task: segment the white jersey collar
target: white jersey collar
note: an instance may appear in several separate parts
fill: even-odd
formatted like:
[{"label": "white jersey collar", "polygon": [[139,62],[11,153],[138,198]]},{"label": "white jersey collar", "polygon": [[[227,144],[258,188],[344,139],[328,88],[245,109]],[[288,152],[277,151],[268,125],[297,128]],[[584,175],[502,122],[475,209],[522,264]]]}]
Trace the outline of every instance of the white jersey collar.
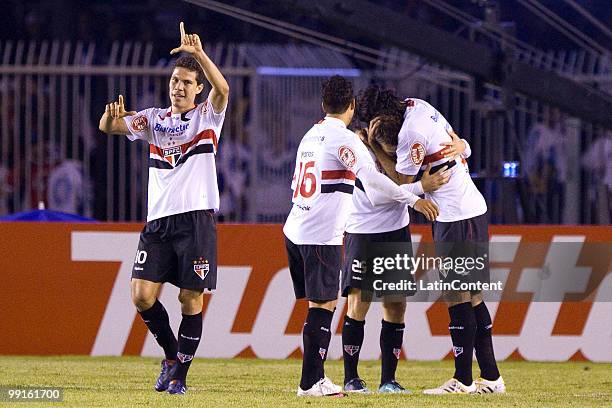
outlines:
[{"label": "white jersey collar", "polygon": [[327,116],[326,116],[323,121],[325,123],[327,123],[335,125],[339,125],[345,128],[347,127],[345,123],[341,120],[340,119]]}]

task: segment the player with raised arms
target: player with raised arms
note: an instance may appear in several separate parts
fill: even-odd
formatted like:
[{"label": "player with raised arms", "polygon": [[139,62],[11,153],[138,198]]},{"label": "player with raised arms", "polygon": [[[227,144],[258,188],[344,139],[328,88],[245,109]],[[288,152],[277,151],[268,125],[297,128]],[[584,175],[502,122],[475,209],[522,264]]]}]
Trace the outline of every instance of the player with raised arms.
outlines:
[{"label": "player with raised arms", "polygon": [[[219,209],[219,194],[216,175],[215,156],[229,96],[229,85],[221,73],[204,51],[198,34],[186,34],[182,21],[180,25],[181,44],[170,53],[184,52],[191,55],[177,58],[169,82],[169,95],[172,105],[168,108],[150,108],[137,112],[125,110],[123,97],[119,95],[118,101],[107,104],[99,125],[100,130],[108,134],[126,135],[130,141],[143,140],[149,143],[148,215],[146,224],[141,233],[132,273],[131,288],[132,300],[147,327],[166,354],[154,389],[174,394],[185,394],[187,373],[200,341],[202,330],[203,291],[215,289],[217,278],[217,243],[216,224],[212,214]],[[178,299],[181,305],[182,319],[178,333],[178,342],[170,326],[168,313],[158,299],[161,286],[167,281],[180,288]],[[204,89],[206,79],[212,88],[205,101],[198,104],[195,99]]]},{"label": "player with raised arms", "polygon": [[[394,201],[380,205],[373,205],[367,197],[363,184],[357,178],[353,198],[353,208],[345,229],[344,250],[344,264],[342,272],[341,293],[347,299],[348,305],[342,331],[343,358],[344,364],[344,388],[345,392],[368,393],[365,382],[359,377],[358,370],[359,357],[364,338],[365,319],[375,290],[367,285],[373,282],[372,272],[366,268],[368,252],[370,257],[379,256],[373,252],[372,243],[402,243],[404,247],[403,251],[411,256],[412,252],[408,207],[405,203]],[[396,381],[395,374],[403,343],[404,319],[407,293],[397,293],[382,294],[383,317],[380,333],[381,363],[381,378],[378,393],[408,393],[408,391]],[[398,134],[402,121],[387,115],[374,120],[370,127],[357,132],[363,143],[367,146],[372,159],[381,173],[386,174],[370,145],[376,145],[373,135],[386,132]],[[450,171],[444,170],[431,175],[426,172],[419,182],[424,192],[434,191],[447,183],[450,177]],[[403,273],[410,279],[411,270]]]},{"label": "player with raised arms", "polygon": [[369,199],[376,203],[384,203],[394,200],[405,203],[423,213],[433,221],[437,215],[437,207],[427,200],[421,199],[412,192],[422,192],[418,183],[399,186],[377,171],[367,150],[356,134],[347,129],[355,110],[355,101],[352,84],[341,76],[333,76],[322,85],[322,108],[326,115],[324,119],[310,129],[302,139],[298,148],[292,186],[292,196],[293,206],[283,229],[295,295],[297,299],[308,298],[309,308],[303,330],[303,356],[301,380],[297,392],[297,396],[318,396],[341,395],[342,387],[336,385],[324,374],[324,365],[331,336],[331,324],[339,289],[339,277],[342,259],[342,242],[345,225],[351,209],[351,197],[357,176],[365,186]]},{"label": "player with raised arms", "polygon": [[[425,101],[413,98],[401,100],[390,90],[383,90],[376,86],[369,86],[359,98],[362,120],[372,121],[380,115],[389,115],[403,121],[399,134],[381,132],[374,136],[378,146],[373,146],[386,171],[402,183],[412,183],[423,166],[432,165],[428,172],[433,173],[446,166],[451,172],[450,181],[437,190],[425,194],[440,208],[440,214],[433,226],[433,238],[436,245],[436,255],[440,257],[457,256],[483,257],[485,268],[481,270],[474,269],[468,272],[469,279],[480,281],[488,279],[488,227],[486,202],[470,177],[466,160],[471,154],[469,143],[455,134],[447,121],[435,108]],[[443,294],[447,303],[450,319],[449,329],[453,346],[455,369],[453,377],[439,387],[425,390],[424,394],[505,393],[505,385],[497,367],[492,342],[492,321],[481,292],[459,291],[447,291]],[[474,382],[472,376],[472,359],[475,351],[482,376]],[[446,281],[461,280],[465,278],[452,271],[440,271],[440,278]]]}]

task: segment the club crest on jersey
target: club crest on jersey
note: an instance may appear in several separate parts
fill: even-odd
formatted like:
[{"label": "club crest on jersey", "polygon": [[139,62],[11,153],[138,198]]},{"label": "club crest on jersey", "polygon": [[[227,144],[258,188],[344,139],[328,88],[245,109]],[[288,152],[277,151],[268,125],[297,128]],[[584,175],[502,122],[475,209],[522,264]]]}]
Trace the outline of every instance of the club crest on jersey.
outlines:
[{"label": "club crest on jersey", "polygon": [[135,132],[140,132],[147,128],[148,126],[148,120],[145,115],[140,115],[133,119],[133,120],[131,124],[132,130]]},{"label": "club crest on jersey", "polygon": [[326,353],[326,349],[322,348],[319,348],[319,353],[321,357],[322,360],[326,359],[325,358]]},{"label": "club crest on jersey", "polygon": [[350,169],[355,165],[356,159],[355,153],[354,153],[352,149],[347,146],[341,146],[339,149],[338,154],[339,158],[344,165],[349,169]]},{"label": "club crest on jersey", "polygon": [[421,165],[425,157],[425,150],[424,146],[420,143],[416,143],[412,144],[410,151],[412,162],[416,165]]},{"label": "club crest on jersey", "polygon": [[463,347],[461,347],[453,346],[453,352],[455,357],[456,357],[463,353]]},{"label": "club crest on jersey", "polygon": [[400,359],[401,349],[399,348],[393,348],[393,353],[396,358],[397,359],[399,360]]},{"label": "club crest on jersey", "polygon": [[355,355],[358,352],[360,348],[360,346],[354,345],[344,345],[344,351],[351,356]]},{"label": "club crest on jersey", "polygon": [[196,260],[193,261],[193,268],[195,273],[199,276],[201,280],[205,279],[210,269],[210,266],[208,260],[203,258],[204,257],[201,257]]},{"label": "club crest on jersey", "polygon": [[175,166],[181,155],[182,154],[181,149],[179,146],[172,146],[174,147],[164,148],[163,151],[164,158],[174,166]]}]

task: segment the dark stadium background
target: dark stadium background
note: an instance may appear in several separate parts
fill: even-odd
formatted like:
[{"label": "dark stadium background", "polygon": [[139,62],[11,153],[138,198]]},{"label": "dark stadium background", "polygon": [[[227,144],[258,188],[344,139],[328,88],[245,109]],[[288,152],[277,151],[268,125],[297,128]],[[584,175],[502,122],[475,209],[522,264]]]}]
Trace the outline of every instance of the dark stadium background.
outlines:
[{"label": "dark stadium background", "polygon": [[[474,156],[469,163],[479,186],[489,203],[491,223],[609,224],[612,207],[610,201],[611,163],[602,147],[611,136],[606,127],[592,118],[582,118],[571,136],[574,115],[555,108],[557,104],[531,97],[509,102],[516,90],[488,87],[487,82],[414,51],[407,51],[360,31],[338,25],[283,1],[226,1],[222,3],[342,39],[380,52],[374,59],[360,58],[350,53],[341,54],[291,36],[254,25],[198,5],[180,1],[5,1],[0,16],[0,60],[5,68],[0,75],[2,94],[0,160],[0,215],[35,209],[42,200],[47,209],[58,209],[105,221],[143,221],[145,212],[146,175],[142,148],[119,138],[110,139],[96,129],[104,105],[121,91],[127,94],[128,109],[141,109],[153,102],[168,105],[164,98],[166,65],[172,63],[167,52],[176,45],[178,21],[183,20],[189,29],[200,34],[212,56],[222,68],[256,70],[262,68],[311,68],[332,69],[313,76],[269,74],[228,75],[233,92],[218,159],[222,204],[219,220],[235,222],[282,222],[289,205],[288,183],[297,142],[309,125],[320,118],[315,92],[320,81],[334,70],[360,69],[355,81],[357,89],[375,81],[396,88],[401,96],[421,97],[435,104],[461,134],[473,144]],[[441,30],[463,40],[482,45],[497,56],[509,44],[491,39],[478,30],[487,24],[518,39],[516,50],[530,54],[530,65],[543,72],[555,71],[596,93],[610,104],[609,22],[612,18],[609,1],[573,1],[609,28],[607,33],[565,1],[550,0],[538,2],[587,36],[588,40],[580,42],[563,33],[561,25],[525,6],[525,0],[457,0],[445,3],[464,14],[441,8],[439,0],[375,2],[411,22]],[[78,57],[88,59],[89,71],[102,67],[99,74],[49,74],[49,65],[79,65]],[[298,96],[305,93],[301,106],[294,100],[273,106],[265,101]],[[54,169],[68,161],[57,185],[48,181]],[[62,183],[75,197],[70,203],[62,202]],[[300,61],[282,57],[295,49],[303,50]],[[129,73],[121,70],[136,57],[138,69]],[[432,75],[429,87],[420,86],[418,75]],[[20,67],[30,64],[46,66],[36,71],[23,71]],[[58,43],[57,61],[50,63],[53,42]],[[47,44],[47,61],[41,61],[43,44]],[[566,93],[561,102],[567,104],[574,95]],[[567,137],[572,141],[566,145],[554,141]],[[268,203],[271,196],[278,197],[275,207]],[[147,65],[155,70],[142,77]],[[362,17],[363,25],[369,25],[368,16]],[[482,62],[473,60],[475,69]]]}]

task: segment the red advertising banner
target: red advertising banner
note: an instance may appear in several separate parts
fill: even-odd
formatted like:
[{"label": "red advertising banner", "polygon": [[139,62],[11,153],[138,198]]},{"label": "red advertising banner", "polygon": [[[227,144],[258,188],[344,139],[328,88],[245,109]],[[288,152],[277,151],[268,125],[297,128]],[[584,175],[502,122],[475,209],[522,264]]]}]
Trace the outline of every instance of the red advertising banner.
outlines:
[{"label": "red advertising banner", "polygon": [[[0,341],[0,354],[27,355],[163,355],[137,314],[130,298],[129,282],[141,224],[130,224],[0,223],[0,326],[4,329]],[[491,268],[506,279],[502,302],[488,302],[494,321],[494,339],[497,357],[547,361],[566,361],[572,359],[612,362],[612,301],[601,294],[612,293],[610,257],[589,257],[583,244],[612,242],[612,227],[518,226],[491,226],[491,242],[511,242],[514,249],[507,253],[491,254]],[[239,356],[282,359],[301,355],[301,331],[307,308],[306,302],[295,300],[288,270],[281,225],[219,225],[218,289],[213,293],[205,295],[203,336],[198,353],[200,357],[229,358]],[[546,245],[533,249],[528,243],[549,243],[571,238],[576,243],[574,253],[565,254],[566,265],[591,294],[586,301],[575,302],[576,290],[569,286],[563,302],[534,302],[532,294],[520,291],[520,278],[529,270],[542,268],[547,256]],[[448,357],[451,349],[446,308],[441,301],[408,303],[406,315],[406,329],[403,352],[407,359],[436,360]],[[168,310],[174,329],[179,323],[178,289],[166,284],[159,298]],[[341,298],[332,326],[335,331],[330,348],[330,358],[341,358],[341,325],[346,303]],[[361,358],[374,359],[379,357],[377,325],[367,325]],[[414,242],[432,241],[429,226],[410,226]],[[373,305],[367,320],[377,322],[383,314],[380,305]],[[503,301],[511,291],[513,301]]]}]

